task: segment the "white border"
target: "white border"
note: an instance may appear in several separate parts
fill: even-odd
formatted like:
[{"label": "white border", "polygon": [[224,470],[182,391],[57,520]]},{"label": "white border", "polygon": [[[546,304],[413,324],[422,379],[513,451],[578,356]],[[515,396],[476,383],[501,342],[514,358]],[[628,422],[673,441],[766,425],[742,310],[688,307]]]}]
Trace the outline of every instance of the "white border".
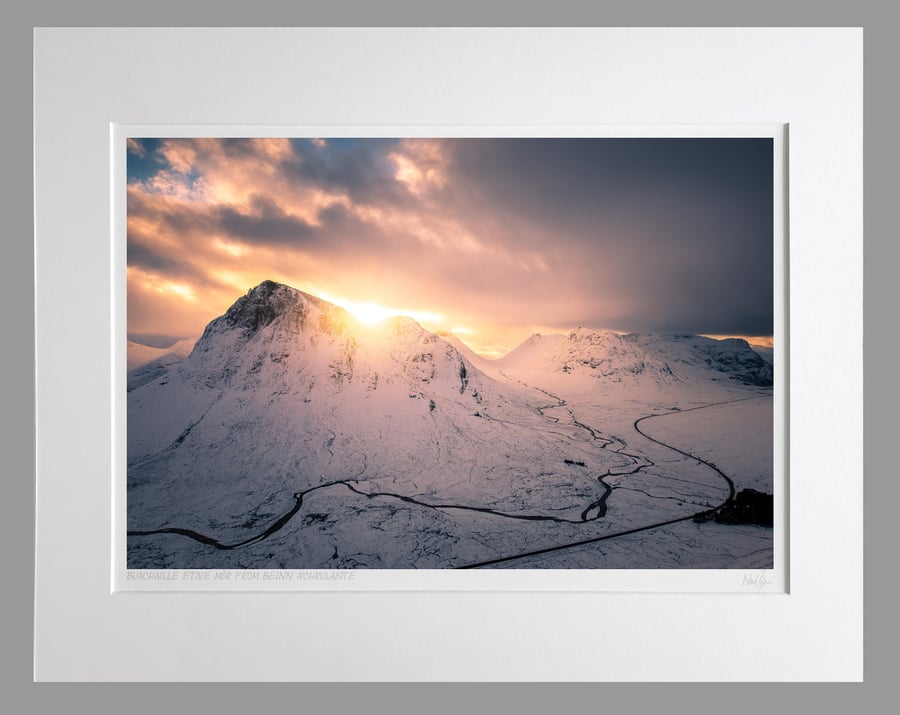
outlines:
[{"label": "white border", "polygon": [[[785,320],[786,297],[783,258],[786,248],[785,223],[786,127],[782,125],[631,125],[626,127],[542,126],[440,127],[216,126],[111,125],[111,224],[112,346],[113,504],[112,526],[113,532],[112,589],[128,591],[220,591],[317,590],[365,591],[388,590],[504,590],[646,592],[785,593],[788,589],[785,546],[788,522],[784,506],[785,486],[785,393],[784,386],[787,338]],[[407,570],[367,569],[341,571],[304,569],[261,570],[257,573],[224,569],[190,570],[127,570],[126,565],[126,468],[127,458],[125,377],[126,373],[126,138],[161,137],[187,137],[513,137],[534,137],[771,138],[773,142],[773,226],[776,377],[773,399],[774,421],[773,479],[775,496],[774,563],[772,569],[598,569],[594,570],[554,569]]]},{"label": "white border", "polygon": [[[36,30],[35,39],[37,489],[35,671],[39,680],[855,680],[862,677],[862,31],[850,29],[649,29],[554,30]],[[791,322],[790,444],[791,594],[761,598],[709,595],[546,593],[274,593],[109,594],[111,420],[110,409],[109,123],[349,126],[600,125],[790,123]]]}]

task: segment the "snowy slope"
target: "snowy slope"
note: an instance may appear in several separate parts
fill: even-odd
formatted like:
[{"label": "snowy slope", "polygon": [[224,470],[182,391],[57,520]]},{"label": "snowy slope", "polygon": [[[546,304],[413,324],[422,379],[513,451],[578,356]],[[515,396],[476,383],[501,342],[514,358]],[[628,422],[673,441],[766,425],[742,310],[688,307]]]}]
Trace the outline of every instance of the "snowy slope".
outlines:
[{"label": "snowy slope", "polygon": [[463,358],[478,369],[489,374],[494,370],[496,361],[484,357],[476,353],[457,336],[451,332],[439,331],[435,333],[438,337],[452,345]]}]

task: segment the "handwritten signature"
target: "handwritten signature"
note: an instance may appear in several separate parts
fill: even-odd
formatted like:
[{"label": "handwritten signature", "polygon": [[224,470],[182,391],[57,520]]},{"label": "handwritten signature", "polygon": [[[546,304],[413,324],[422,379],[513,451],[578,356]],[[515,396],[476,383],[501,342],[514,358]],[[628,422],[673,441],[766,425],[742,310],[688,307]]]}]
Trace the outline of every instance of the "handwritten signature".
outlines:
[{"label": "handwritten signature", "polygon": [[754,587],[757,589],[761,589],[773,582],[767,578],[764,571],[760,571],[755,573],[744,573],[742,583],[743,586]]}]

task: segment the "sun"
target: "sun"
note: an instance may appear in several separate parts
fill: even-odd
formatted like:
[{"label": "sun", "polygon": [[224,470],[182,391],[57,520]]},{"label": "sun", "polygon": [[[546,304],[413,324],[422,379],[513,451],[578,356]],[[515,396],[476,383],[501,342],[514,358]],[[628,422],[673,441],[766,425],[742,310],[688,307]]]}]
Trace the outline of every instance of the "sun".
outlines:
[{"label": "sun", "polygon": [[444,316],[438,313],[428,311],[404,309],[385,306],[373,301],[356,301],[333,295],[324,291],[319,290],[317,294],[327,301],[344,309],[360,324],[371,327],[376,325],[389,318],[400,316],[406,316],[431,329],[437,329],[444,320]]},{"label": "sun", "polygon": [[348,301],[344,308],[360,322],[367,325],[375,325],[387,318],[397,314],[396,312],[390,309],[372,302],[351,303]]}]

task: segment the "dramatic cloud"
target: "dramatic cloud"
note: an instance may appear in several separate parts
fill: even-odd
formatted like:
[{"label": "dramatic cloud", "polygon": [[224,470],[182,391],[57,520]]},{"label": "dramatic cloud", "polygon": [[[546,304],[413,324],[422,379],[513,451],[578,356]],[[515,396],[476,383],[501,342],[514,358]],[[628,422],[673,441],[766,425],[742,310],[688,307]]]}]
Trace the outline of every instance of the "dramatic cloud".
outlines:
[{"label": "dramatic cloud", "polygon": [[535,331],[566,330],[580,325],[617,330],[771,336],[773,316],[772,143],[765,139],[323,139],[128,139],[129,332],[195,335],[241,294],[264,279],[278,280],[335,300],[373,304],[433,317],[432,329],[458,329],[466,341],[487,353],[506,351]]}]

